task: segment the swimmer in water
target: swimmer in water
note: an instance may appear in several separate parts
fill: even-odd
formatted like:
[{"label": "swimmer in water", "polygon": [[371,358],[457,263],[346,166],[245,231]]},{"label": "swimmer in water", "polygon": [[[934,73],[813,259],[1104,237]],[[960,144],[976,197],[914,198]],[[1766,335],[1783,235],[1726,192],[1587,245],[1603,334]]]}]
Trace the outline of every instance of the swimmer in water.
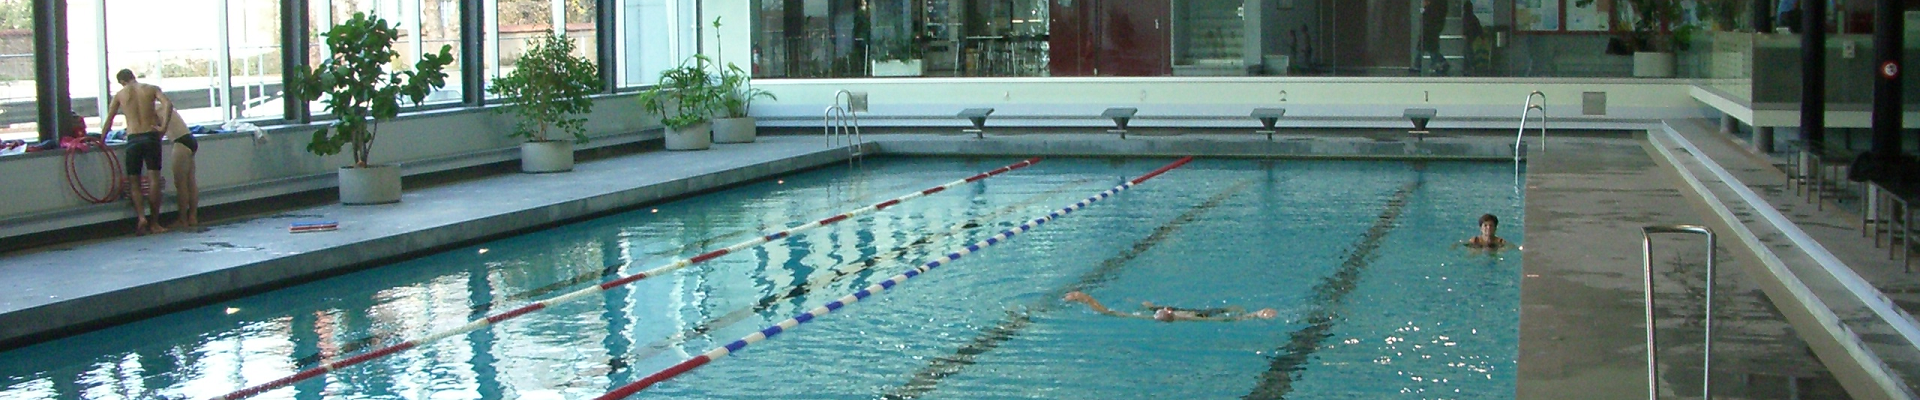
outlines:
[{"label": "swimmer in water", "polygon": [[1246,313],[1241,307],[1233,306],[1223,308],[1187,309],[1153,304],[1152,302],[1143,302],[1143,307],[1152,313],[1132,313],[1120,312],[1109,309],[1090,296],[1081,291],[1074,291],[1065,295],[1063,300],[1087,304],[1094,311],[1108,315],[1122,317],[1151,319],[1164,322],[1187,321],[1234,321],[1257,318],[1264,319],[1271,319],[1277,316],[1277,310],[1270,308],[1263,309],[1253,313]]}]

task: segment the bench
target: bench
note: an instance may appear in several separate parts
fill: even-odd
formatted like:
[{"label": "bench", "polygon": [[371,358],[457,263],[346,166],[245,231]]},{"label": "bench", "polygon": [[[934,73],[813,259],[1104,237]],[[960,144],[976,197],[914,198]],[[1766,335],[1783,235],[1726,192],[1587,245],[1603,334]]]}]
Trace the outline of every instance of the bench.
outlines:
[{"label": "bench", "polygon": [[972,124],[974,128],[962,129],[962,133],[975,133],[977,138],[984,138],[984,128],[987,117],[994,112],[994,108],[966,108],[959,112],[958,116],[969,120]]},{"label": "bench", "polygon": [[1286,110],[1283,108],[1257,108],[1251,111],[1250,116],[1259,120],[1263,124],[1263,129],[1255,132],[1258,133],[1264,133],[1269,141],[1273,141],[1273,136],[1276,132],[1276,127],[1278,119],[1284,117]]},{"label": "bench", "polygon": [[1112,108],[1107,108],[1102,114],[1103,117],[1109,118],[1114,121],[1116,128],[1107,132],[1111,133],[1118,133],[1122,139],[1126,138],[1128,121],[1137,113],[1137,108],[1125,107],[1116,107]]}]

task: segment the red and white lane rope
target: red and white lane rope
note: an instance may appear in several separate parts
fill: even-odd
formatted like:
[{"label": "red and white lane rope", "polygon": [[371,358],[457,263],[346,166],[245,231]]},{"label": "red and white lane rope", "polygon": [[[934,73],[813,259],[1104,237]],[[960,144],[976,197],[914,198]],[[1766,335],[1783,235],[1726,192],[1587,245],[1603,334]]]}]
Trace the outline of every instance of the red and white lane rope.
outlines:
[{"label": "red and white lane rope", "polygon": [[783,332],[888,289],[942,265],[1006,240],[1012,237],[1111,196],[1190,162],[1193,157],[1185,157],[1149,173],[1039,218],[1034,219],[981,241],[966,246],[937,260],[929,262],[789,319],[785,320],[723,346],[715,348],[595,398],[599,400],[622,399],[633,395],[655,384],[662,382],[726,356],[747,346]]},{"label": "red and white lane rope", "polygon": [[212,399],[227,400],[247,398],[298,382],[320,376],[338,369],[359,364],[450,337],[482,329],[499,322],[515,318],[559,304],[566,303],[604,292],[609,289],[667,273],[728,254],[791,236],[795,233],[846,220],[855,216],[885,209],[909,200],[940,192],[963,184],[975,182],[1039,162],[1040,158],[1030,158],[1010,165],[931,188],[767,235],[639,273],[479,319],[456,328],[331,362],[262,384],[232,392]]}]

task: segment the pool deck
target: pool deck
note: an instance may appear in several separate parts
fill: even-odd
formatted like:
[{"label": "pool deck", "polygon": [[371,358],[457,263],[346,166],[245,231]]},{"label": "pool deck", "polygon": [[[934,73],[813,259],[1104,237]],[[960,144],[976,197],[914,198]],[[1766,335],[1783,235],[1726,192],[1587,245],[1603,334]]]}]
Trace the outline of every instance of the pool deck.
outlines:
[{"label": "pool deck", "polygon": [[[1705,224],[1723,233],[1728,230],[1689,195],[1677,174],[1638,140],[1573,138],[1553,141],[1550,148],[1529,160],[1526,200],[1526,241],[1524,245],[1518,395],[1519,399],[1604,399],[1643,398],[1647,395],[1646,355],[1641,264],[1641,228],[1648,225]],[[1715,395],[1736,398],[1788,398],[1796,390],[1805,398],[1833,398],[1846,395],[1762,291],[1751,254],[1726,250],[1731,243],[1723,236],[1720,243],[1714,341]],[[1672,235],[1656,237],[1656,298],[1661,358],[1659,379],[1663,396],[1693,397],[1700,391],[1704,239]]]},{"label": "pool deck", "polygon": [[[155,315],[163,312],[373,266],[418,254],[623,210],[690,194],[846,160],[845,151],[827,149],[820,136],[762,136],[758,144],[716,145],[713,150],[693,152],[654,151],[584,162],[573,172],[556,175],[500,175],[410,190],[399,204],[375,206],[322,206],[209,225],[204,231],[113,238],[0,255],[0,350]],[[1518,397],[1523,399],[1622,398],[1645,395],[1644,340],[1641,321],[1639,231],[1648,224],[1697,223],[1726,228],[1647,140],[1624,135],[1557,136],[1529,162]],[[1440,135],[1418,140],[1392,135],[1332,135],[1289,132],[1270,142],[1261,136],[1219,133],[1171,135],[1134,134],[1124,141],[1111,135],[1069,134],[989,135],[984,139],[955,134],[866,135],[878,154],[935,155],[1172,156],[1507,159],[1513,138],[1501,135]],[[1843,395],[1838,384],[1763,291],[1764,281],[1748,275],[1763,270],[1753,254],[1722,239],[1721,264],[1722,272],[1716,294],[1715,394],[1743,398],[1788,398],[1787,392],[1822,399]],[[1663,394],[1698,393],[1698,323],[1700,262],[1698,253],[1665,253],[1658,263]],[[1858,220],[1829,207],[1827,212],[1796,212],[1796,221],[1857,229]],[[288,234],[291,221],[338,220],[338,232]],[[1884,256],[1886,250],[1829,243],[1836,253],[1859,252],[1856,257]],[[1698,243],[1679,239],[1660,242],[1663,248],[1698,248]],[[1901,275],[1867,274],[1876,283],[1912,280]]]}]

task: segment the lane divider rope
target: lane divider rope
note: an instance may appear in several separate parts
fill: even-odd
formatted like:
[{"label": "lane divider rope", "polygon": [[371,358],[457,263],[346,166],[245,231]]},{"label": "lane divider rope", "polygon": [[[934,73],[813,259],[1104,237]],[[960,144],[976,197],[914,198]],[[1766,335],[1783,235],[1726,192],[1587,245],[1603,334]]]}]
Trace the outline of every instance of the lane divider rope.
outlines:
[{"label": "lane divider rope", "polygon": [[995,221],[999,217],[1027,207],[1080,185],[1093,181],[1093,179],[1082,179],[1061,186],[1047,192],[1034,195],[1018,203],[1004,207],[991,213],[954,224],[942,232],[926,236],[886,253],[862,260],[857,260],[839,265],[781,293],[763,297],[751,306],[740,308],[646,345],[624,357],[626,365],[632,365],[661,353],[694,337],[723,328],[746,318],[766,311],[793,298],[809,294],[813,290],[822,288],[879,265],[901,259],[923,247],[931,247],[933,242],[946,239]]},{"label": "lane divider rope", "polygon": [[745,347],[825,315],[895,286],[911,278],[985,248],[1005,241],[1010,238],[1121,192],[1190,162],[1193,157],[1185,157],[1125,183],[1039,218],[1034,219],[981,241],[965,246],[939,259],[929,262],[799,315],[785,320],[723,346],[715,348],[634,382],[627,384],[596,398],[600,400],[622,399],[634,395],[648,387],[672,378],[740,350]]},{"label": "lane divider rope", "polygon": [[212,399],[219,400],[231,400],[251,397],[304,380],[320,376],[342,368],[359,364],[453,336],[485,328],[497,323],[529,314],[559,304],[566,303],[604,292],[609,289],[667,273],[732,253],[791,236],[795,233],[846,220],[855,216],[885,209],[913,199],[941,192],[957,186],[978,181],[1035,164],[1041,158],[1031,158],[976,175],[785,230],[763,236],[635,274],[475,320],[459,327],[332,362],[328,362],[273,381],[235,391]]}]

